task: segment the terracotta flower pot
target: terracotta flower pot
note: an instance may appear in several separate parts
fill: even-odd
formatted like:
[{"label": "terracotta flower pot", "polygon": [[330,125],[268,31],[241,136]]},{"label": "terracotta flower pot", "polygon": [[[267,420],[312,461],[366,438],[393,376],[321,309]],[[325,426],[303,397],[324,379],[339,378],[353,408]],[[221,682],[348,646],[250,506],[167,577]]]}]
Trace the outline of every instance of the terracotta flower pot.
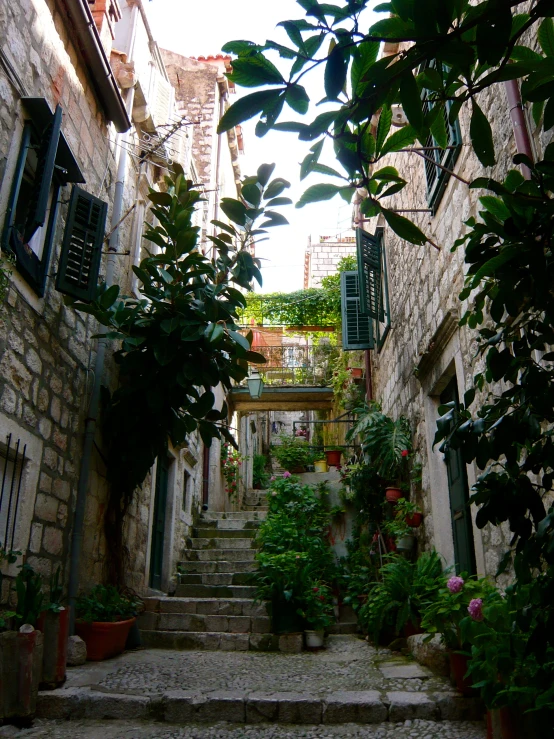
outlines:
[{"label": "terracotta flower pot", "polygon": [[0,723],[12,723],[22,726],[30,726],[35,716],[38,691],[43,659],[43,635],[41,631],[36,630],[26,633],[8,631],[0,634]]},{"label": "terracotta flower pot", "polygon": [[81,621],[77,621],[75,625],[75,633],[85,641],[87,648],[87,659],[91,661],[101,661],[117,655],[123,652],[130,628],[135,621],[135,617],[124,621],[114,622],[93,622],[89,623]]},{"label": "terracotta flower pot", "polygon": [[59,612],[43,611],[39,616],[37,627],[44,635],[44,645],[42,675],[40,689],[55,689],[64,683],[66,678],[67,647],[68,645],[70,608],[65,608]]},{"label": "terracotta flower pot", "polygon": [[412,516],[407,516],[405,520],[406,520],[407,525],[413,528],[417,528],[421,525],[423,518],[423,514],[415,512]]},{"label": "terracotta flower pot", "polygon": [[363,376],[363,372],[362,368],[350,368],[351,377],[354,379],[361,379]]},{"label": "terracotta flower pot", "polygon": [[476,691],[471,686],[472,682],[471,678],[464,678],[468,668],[469,658],[465,655],[454,652],[451,651],[449,655],[450,661],[451,675],[454,681],[456,688],[461,695],[470,696],[475,695]]},{"label": "terracotta flower pot", "polygon": [[332,466],[339,467],[341,463],[341,458],[342,452],[339,450],[330,450],[325,452],[325,454],[328,466],[330,467]]},{"label": "terracotta flower pot", "polygon": [[402,493],[400,489],[396,487],[386,487],[385,493],[386,501],[392,503],[396,503],[399,499],[403,497]]}]

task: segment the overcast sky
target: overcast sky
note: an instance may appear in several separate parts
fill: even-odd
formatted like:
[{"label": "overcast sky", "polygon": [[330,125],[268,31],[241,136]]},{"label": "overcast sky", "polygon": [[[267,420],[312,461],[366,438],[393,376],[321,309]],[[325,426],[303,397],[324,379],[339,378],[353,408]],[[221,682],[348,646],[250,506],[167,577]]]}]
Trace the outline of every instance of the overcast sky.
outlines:
[{"label": "overcast sky", "polygon": [[[151,0],[146,6],[156,40],[160,46],[187,56],[216,55],[227,41],[241,39],[264,43],[267,38],[287,43],[288,39],[281,28],[275,29],[280,21],[303,17],[303,11],[294,0],[203,0],[199,2],[188,0]],[[280,209],[290,221],[290,225],[270,229],[272,239],[259,245],[257,255],[265,259],[262,268],[264,281],[263,292],[290,291],[302,288],[304,250],[310,234],[317,239],[318,234],[348,229],[350,222],[350,208],[338,197],[328,203],[309,205],[300,210],[290,206]],[[307,153],[309,144],[297,141],[295,134],[271,132],[259,140],[254,133],[254,122],[244,124],[246,154],[241,159],[241,168],[244,175],[254,174],[261,162],[277,162],[275,174],[291,181],[290,197],[295,201],[308,186],[322,178],[316,174],[299,183],[299,163]],[[238,87],[238,95],[253,91]],[[317,100],[318,92],[309,91],[312,99]]]}]

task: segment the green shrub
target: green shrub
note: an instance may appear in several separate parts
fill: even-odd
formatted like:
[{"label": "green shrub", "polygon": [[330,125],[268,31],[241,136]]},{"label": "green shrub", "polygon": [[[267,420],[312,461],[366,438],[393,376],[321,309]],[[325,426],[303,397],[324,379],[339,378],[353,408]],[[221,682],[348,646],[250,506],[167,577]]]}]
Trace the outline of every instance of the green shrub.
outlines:
[{"label": "green shrub", "polygon": [[139,599],[124,596],[113,586],[96,585],[88,594],[81,595],[76,601],[76,614],[78,619],[88,622],[115,622],[129,619],[137,615],[137,611],[141,603]]},{"label": "green shrub", "polygon": [[269,481],[269,476],[265,469],[267,461],[266,457],[264,455],[256,454],[253,457],[253,483],[255,487],[266,488]]},{"label": "green shrub", "polygon": [[311,464],[313,460],[313,454],[307,446],[306,442],[298,441],[296,438],[283,435],[281,438],[281,444],[273,446],[272,452],[280,465],[290,472],[296,468]]}]

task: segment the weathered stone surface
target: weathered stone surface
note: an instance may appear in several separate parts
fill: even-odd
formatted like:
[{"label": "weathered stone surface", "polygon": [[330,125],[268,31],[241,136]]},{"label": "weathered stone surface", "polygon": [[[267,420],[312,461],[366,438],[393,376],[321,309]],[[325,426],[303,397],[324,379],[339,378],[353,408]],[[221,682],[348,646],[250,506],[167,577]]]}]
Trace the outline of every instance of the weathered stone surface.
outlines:
[{"label": "weathered stone surface", "polygon": [[432,693],[431,698],[436,702],[441,720],[452,721],[460,721],[465,720],[478,721],[482,720],[486,712],[486,708],[480,698],[474,697],[466,697],[454,692]]},{"label": "weathered stone surface", "polygon": [[281,652],[295,654],[302,652],[303,646],[303,634],[284,634],[279,636],[279,649]]},{"label": "weathered stone surface", "polygon": [[390,679],[402,679],[425,678],[432,676],[432,672],[429,670],[407,660],[402,660],[404,661],[387,662],[380,663],[379,669],[385,678]]},{"label": "weathered stone surface", "polygon": [[359,723],[378,723],[387,720],[388,708],[382,701],[379,691],[338,691],[325,697],[323,713],[323,723],[330,724],[335,724],[352,722]]},{"label": "weathered stone surface", "polygon": [[78,636],[74,635],[69,637],[68,642],[67,662],[68,666],[78,666],[84,664],[87,658],[87,651],[85,642]]},{"label": "weathered stone surface", "polygon": [[448,654],[446,648],[441,640],[440,635],[434,635],[429,641],[425,641],[426,634],[419,634],[408,637],[408,647],[415,660],[421,664],[425,665],[438,674],[448,676],[450,672],[450,667]]},{"label": "weathered stone surface", "polygon": [[216,691],[205,696],[205,701],[198,705],[195,716],[198,721],[224,721],[234,723],[244,723],[246,718],[245,699],[244,693],[237,691]]},{"label": "weathered stone surface", "polygon": [[246,702],[246,723],[276,722],[277,720],[279,703],[277,697],[269,693],[255,692],[249,695]]},{"label": "weathered stone surface", "polygon": [[424,693],[397,691],[391,691],[386,693],[386,700],[389,704],[389,720],[396,722],[412,719],[434,719],[438,718],[438,711],[436,703],[432,700]]},{"label": "weathered stone surface", "polygon": [[174,690],[163,693],[162,702],[163,719],[168,722],[178,724],[193,721],[195,714],[195,708],[194,699],[198,697],[198,693],[194,691]]},{"label": "weathered stone surface", "polygon": [[275,693],[278,700],[278,718],[279,722],[289,724],[316,724],[321,723],[323,710],[323,701],[318,697],[308,693]]}]

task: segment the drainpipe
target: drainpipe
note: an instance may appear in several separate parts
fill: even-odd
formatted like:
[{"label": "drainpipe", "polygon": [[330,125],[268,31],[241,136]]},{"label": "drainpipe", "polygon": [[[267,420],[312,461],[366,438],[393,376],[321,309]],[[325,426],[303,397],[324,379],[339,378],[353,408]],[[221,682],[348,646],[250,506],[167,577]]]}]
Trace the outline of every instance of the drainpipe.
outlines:
[{"label": "drainpipe", "polygon": [[[534,160],[530,136],[525,117],[518,81],[514,79],[505,82],[505,88],[508,100],[513,129],[516,143],[517,152],[524,154],[532,161]],[[531,179],[531,171],[526,165],[522,164],[521,167],[522,173],[525,179]]]},{"label": "drainpipe", "polygon": [[[220,172],[221,164],[222,134],[220,133],[217,138],[216,168],[215,175],[215,191],[214,214],[214,220],[219,220],[220,188]],[[224,84],[225,78],[221,78],[217,80],[219,95],[219,114],[218,125],[224,113],[225,95]],[[214,259],[217,257],[215,244],[212,248],[212,255]],[[213,234],[216,235],[216,229],[214,226]]]},{"label": "drainpipe", "polygon": [[[75,605],[79,584],[79,573],[83,536],[84,521],[89,483],[91,460],[97,426],[99,404],[106,349],[106,339],[99,339],[94,372],[94,380],[85,427],[82,460],[79,476],[70,554],[70,570],[68,588],[68,600],[70,608],[70,634],[74,634],[75,614]],[[127,143],[124,135],[118,134],[119,149],[118,164],[111,223],[112,232],[109,241],[105,278],[106,287],[110,287],[113,283],[120,236],[120,223],[123,211],[123,199],[128,159]],[[130,115],[133,106],[135,87],[128,89],[126,108]]]}]

